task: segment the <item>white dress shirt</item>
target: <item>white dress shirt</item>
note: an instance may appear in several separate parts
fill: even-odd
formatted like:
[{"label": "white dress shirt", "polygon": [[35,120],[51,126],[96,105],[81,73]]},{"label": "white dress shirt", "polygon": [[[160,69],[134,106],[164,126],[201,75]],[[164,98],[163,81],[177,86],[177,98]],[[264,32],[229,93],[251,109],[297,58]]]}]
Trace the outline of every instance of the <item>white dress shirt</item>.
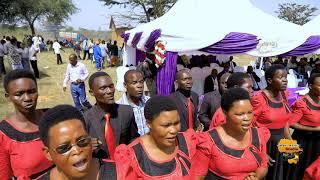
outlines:
[{"label": "white dress shirt", "polygon": [[52,46],[52,47],[54,50],[55,54],[60,54],[60,51],[61,47],[59,43],[58,42],[54,42]]},{"label": "white dress shirt", "polygon": [[36,61],[37,59],[36,54],[39,50],[39,49],[36,45],[32,45],[29,49],[29,60],[32,61]]},{"label": "white dress shirt", "polygon": [[71,84],[72,82],[76,82],[79,78],[83,83],[85,81],[89,74],[87,69],[83,63],[79,62],[76,62],[78,63],[74,66],[73,66],[70,64],[68,64],[64,80],[63,85],[63,87],[65,87],[67,86],[67,82],[70,80]]}]

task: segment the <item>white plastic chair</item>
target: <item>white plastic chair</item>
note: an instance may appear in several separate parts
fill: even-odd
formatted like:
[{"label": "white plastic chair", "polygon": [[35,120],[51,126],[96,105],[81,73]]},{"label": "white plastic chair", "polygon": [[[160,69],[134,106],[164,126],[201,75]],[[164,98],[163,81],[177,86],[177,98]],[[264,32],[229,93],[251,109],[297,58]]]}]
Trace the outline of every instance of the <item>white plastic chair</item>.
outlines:
[{"label": "white plastic chair", "polygon": [[241,66],[238,66],[234,67],[234,72],[243,72],[244,73],[245,72],[245,68]]},{"label": "white plastic chair", "polygon": [[202,95],[204,91],[204,80],[203,76],[202,69],[198,67],[192,67],[190,73],[191,71],[193,82],[192,91],[196,92],[198,95]]},{"label": "white plastic chair", "polygon": [[219,67],[221,67],[216,63],[210,63],[210,67],[214,68]]},{"label": "white plastic chair", "polygon": [[181,71],[180,70],[185,68],[183,65],[179,64],[177,64],[177,71]]},{"label": "white plastic chair", "polygon": [[287,88],[296,88],[298,87],[298,83],[299,81],[294,73],[294,72],[291,68],[289,71],[289,75],[288,73],[287,78],[288,83],[287,84]]}]

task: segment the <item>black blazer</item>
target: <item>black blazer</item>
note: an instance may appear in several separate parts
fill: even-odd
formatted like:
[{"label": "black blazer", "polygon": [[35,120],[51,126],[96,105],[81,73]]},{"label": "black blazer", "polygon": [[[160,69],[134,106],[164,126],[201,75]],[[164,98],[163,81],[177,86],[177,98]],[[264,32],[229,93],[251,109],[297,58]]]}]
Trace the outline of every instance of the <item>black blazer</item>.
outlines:
[{"label": "black blazer", "polygon": [[204,125],[204,131],[209,129],[210,124],[213,116],[214,114],[220,106],[221,100],[221,96],[218,91],[213,91],[204,95],[204,98],[200,108],[199,114],[199,118],[200,122]]},{"label": "black blazer", "polygon": [[[212,76],[210,75],[205,78],[204,87],[204,94],[210,92],[214,91],[214,83],[212,79]],[[217,87],[216,87],[217,89],[219,88]]]},{"label": "black blazer", "polygon": [[[127,105],[114,104],[111,111],[110,122],[114,132],[116,145],[123,144],[128,144],[134,140],[135,138],[139,137],[138,131],[133,111],[131,107]],[[101,147],[94,154],[95,157],[104,158],[108,158],[109,155],[105,138],[105,121],[104,117],[105,113],[99,106],[95,105],[89,110],[84,114],[86,125],[86,127],[89,132],[90,136],[94,138],[98,138],[102,143]]]},{"label": "black blazer", "polygon": [[[181,92],[177,91],[170,95],[170,97],[176,104],[178,108],[179,116],[180,116],[181,132],[182,132],[186,131],[189,127],[188,122],[188,106],[187,108],[188,102],[187,97],[184,96]],[[191,100],[193,104],[192,110],[193,112],[193,129],[196,129],[197,125],[198,127],[199,122],[197,117],[198,113],[199,97],[195,92],[191,91]]]}]

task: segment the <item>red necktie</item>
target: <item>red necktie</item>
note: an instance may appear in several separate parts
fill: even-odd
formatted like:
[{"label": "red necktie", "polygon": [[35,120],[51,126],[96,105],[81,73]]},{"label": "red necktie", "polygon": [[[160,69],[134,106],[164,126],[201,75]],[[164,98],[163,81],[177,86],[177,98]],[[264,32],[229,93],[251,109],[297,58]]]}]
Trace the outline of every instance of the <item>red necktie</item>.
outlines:
[{"label": "red necktie", "polygon": [[192,110],[192,103],[190,97],[188,99],[188,124],[189,122],[188,126],[189,124],[189,129],[193,129],[193,125]]},{"label": "red necktie", "polygon": [[109,155],[111,160],[114,160],[114,154],[116,146],[115,139],[112,127],[110,121],[110,115],[108,112],[105,116],[105,122],[106,120],[105,129],[105,136],[106,144],[108,149]]}]

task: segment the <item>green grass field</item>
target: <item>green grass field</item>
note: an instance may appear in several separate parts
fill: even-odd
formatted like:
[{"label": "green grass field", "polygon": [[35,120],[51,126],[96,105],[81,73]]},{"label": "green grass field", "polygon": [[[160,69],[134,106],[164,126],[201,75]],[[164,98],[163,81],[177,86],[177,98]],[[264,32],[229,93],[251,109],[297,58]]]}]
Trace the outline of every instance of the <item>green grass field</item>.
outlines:
[{"label": "green grass field", "polygon": [[[41,52],[38,56],[38,66],[40,73],[40,78],[38,81],[39,94],[38,103],[38,108],[49,108],[59,104],[73,104],[73,100],[68,87],[66,92],[62,91],[62,86],[65,72],[68,61],[68,56],[74,51],[70,49],[65,49],[66,52],[62,52],[61,56],[63,60],[63,65],[56,65],[56,57],[53,52]],[[1,79],[0,96],[0,117],[2,118],[4,117],[14,110],[12,104],[5,98],[4,93],[3,84],[2,86],[3,81]],[[93,63],[92,65],[90,61],[86,60],[82,62],[86,65],[90,74],[94,73],[96,71]],[[116,75],[115,68],[107,68],[103,70],[112,76],[113,80],[116,80]],[[87,95],[88,99],[92,104],[95,102],[94,98],[89,95],[87,87]],[[116,92],[115,95],[116,100],[121,97],[121,92]],[[5,59],[7,71],[11,69],[6,60]]]},{"label": "green grass field", "polygon": [[[62,86],[65,72],[68,61],[68,56],[74,51],[70,49],[66,49],[61,55],[63,60],[63,65],[56,65],[56,55],[52,52],[41,52],[38,56],[38,66],[40,73],[40,78],[38,81],[39,94],[38,103],[38,108],[49,108],[59,104],[73,104],[72,97],[69,90],[69,85],[66,92],[62,91]],[[6,99],[4,95],[4,91],[1,79],[0,96],[0,117],[3,118],[4,117],[14,110],[12,104]],[[242,56],[236,56],[235,61],[240,65],[246,65],[254,58],[249,56],[244,55]],[[96,70],[94,64],[87,60],[81,61],[87,66],[89,73],[93,74]],[[116,85],[116,68],[107,68],[103,70],[110,74]],[[86,86],[88,100],[93,104],[95,101],[93,97],[88,93],[88,86]],[[116,100],[120,98],[121,92],[116,91],[115,96]],[[11,69],[5,58],[6,67],[7,71]]]}]

